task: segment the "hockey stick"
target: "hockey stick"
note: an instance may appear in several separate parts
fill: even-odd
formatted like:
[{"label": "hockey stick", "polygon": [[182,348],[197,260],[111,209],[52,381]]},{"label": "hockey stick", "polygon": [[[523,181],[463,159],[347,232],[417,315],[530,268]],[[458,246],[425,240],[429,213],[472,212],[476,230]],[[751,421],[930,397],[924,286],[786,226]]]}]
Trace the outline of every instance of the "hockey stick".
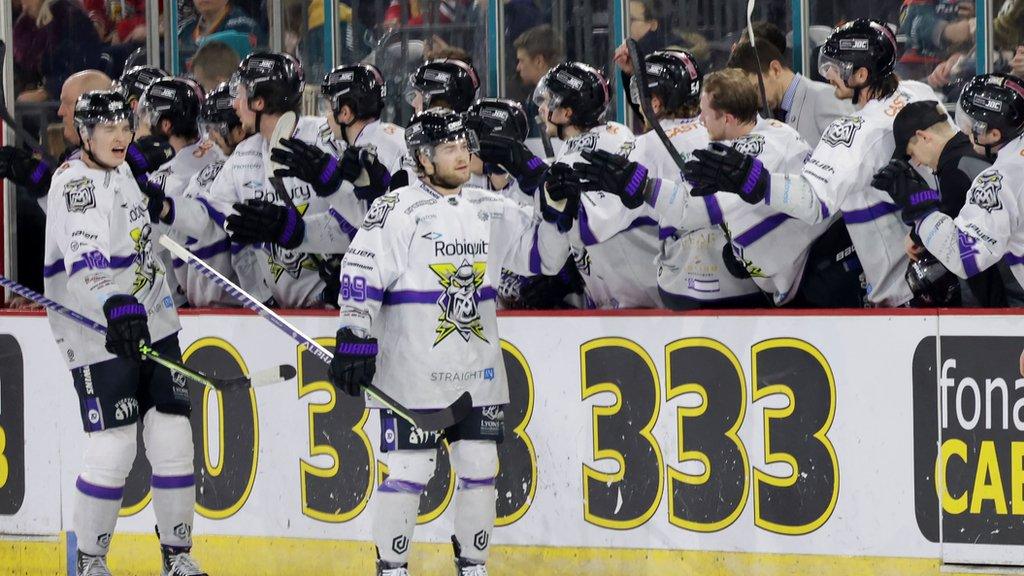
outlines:
[{"label": "hockey stick", "polygon": [[539,126],[539,131],[542,144],[546,159],[550,160],[554,158],[554,152],[552,143],[550,137],[547,132],[547,125],[543,118],[538,114],[534,119],[536,124]]},{"label": "hockey stick", "polygon": [[[174,372],[179,373],[197,382],[218,390],[228,390],[237,388],[260,387],[283,382],[295,377],[296,369],[289,365],[281,365],[276,368],[264,370],[247,377],[243,376],[231,378],[216,378],[191,369],[179,363],[161,356],[148,345],[140,345],[140,350],[144,357]],[[0,286],[4,286],[12,291],[101,334],[106,334],[106,327],[18,283],[0,275]]]},{"label": "hockey stick", "polygon": [[631,64],[633,68],[633,82],[636,88],[636,93],[634,97],[639,103],[647,122],[654,131],[670,156],[679,169],[681,174],[685,174],[685,162],[661,125],[657,118],[650,100],[648,92],[645,63],[639,49],[637,42],[631,38],[626,40],[626,44]]},{"label": "hockey stick", "polygon": [[[19,124],[15,120],[8,109],[2,81],[0,81],[0,118],[15,131],[16,135],[37,152],[41,155],[44,160],[55,170],[58,166],[57,161],[47,153],[46,149],[40,143],[37,138],[32,135]],[[0,78],[2,78],[2,71],[3,65],[6,55],[6,42],[0,38]]]},{"label": "hockey stick", "polygon": [[[234,297],[243,305],[269,321],[276,327],[287,334],[312,354],[326,364],[330,364],[333,358],[333,353],[289,322],[268,308],[221,274],[214,268],[165,235],[160,238],[160,243],[176,257],[188,263]],[[388,408],[418,428],[425,430],[440,430],[451,426],[463,419],[470,413],[473,407],[473,402],[469,392],[465,392],[454,402],[445,408],[427,412],[414,412],[406,408],[379,389],[371,384],[364,384],[364,389]]]},{"label": "hockey stick", "polygon": [[766,119],[772,119],[773,117],[767,101],[766,90],[760,60],[755,41],[755,37],[752,25],[752,14],[754,10],[756,0],[748,0],[747,9],[747,29],[749,41],[754,54],[757,71],[758,82],[762,105],[762,113]]}]

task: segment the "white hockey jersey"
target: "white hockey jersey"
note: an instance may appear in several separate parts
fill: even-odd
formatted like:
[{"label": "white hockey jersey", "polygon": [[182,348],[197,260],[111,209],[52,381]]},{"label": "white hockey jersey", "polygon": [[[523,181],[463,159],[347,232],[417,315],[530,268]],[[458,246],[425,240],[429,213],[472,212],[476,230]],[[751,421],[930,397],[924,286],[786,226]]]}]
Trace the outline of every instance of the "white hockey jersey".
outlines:
[{"label": "white hockey jersey", "polygon": [[[603,309],[622,308],[661,308],[661,300],[657,287],[656,258],[660,248],[657,223],[646,208],[626,209],[616,195],[602,192],[585,192],[581,198],[578,217],[567,237],[574,260],[585,282],[585,292],[590,306]],[[585,162],[580,152],[598,149],[628,157],[635,145],[634,135],[625,125],[609,121],[566,141],[557,153],[555,162],[571,166],[577,162]]]},{"label": "white hockey jersey", "polygon": [[[233,204],[255,199],[264,200],[284,205],[266,175],[265,162],[269,161],[269,143],[259,134],[255,134],[239,144],[211,185],[208,199],[212,216],[223,226],[227,216],[234,213]],[[265,257],[260,264],[272,294],[280,306],[287,308],[323,307],[320,296],[325,283],[320,278],[316,255],[282,248],[276,245],[263,247]],[[332,207],[326,200],[317,196],[309,184],[295,178],[284,178],[283,185],[300,213],[306,218],[329,212]],[[332,145],[331,133],[325,119],[305,116],[299,118],[294,137],[336,155],[337,151]],[[317,234],[321,230],[316,226],[306,226],[307,237]],[[336,250],[343,253],[345,246]],[[342,223],[336,222],[339,229]]]},{"label": "white hockey jersey", "polygon": [[484,174],[471,174],[470,179],[466,186],[491,191],[508,198],[512,200],[521,206],[533,208],[535,205],[535,197],[522,191],[522,190],[515,178],[509,177],[507,185],[503,188],[496,188],[488,176]]},{"label": "white hockey jersey", "polygon": [[[662,240],[657,262],[657,282],[660,289],[668,294],[700,302],[710,302],[749,295],[758,292],[757,286],[748,278],[737,278],[728,271],[723,262],[723,251],[728,241],[725,234],[717,223],[713,225],[684,227],[673,226],[671,218],[664,220],[652,212],[652,216],[659,221],[659,236]],[[648,168],[648,177],[683,182],[680,170],[653,130],[639,137],[632,157]],[[706,128],[697,118],[689,119],[667,119],[660,122],[684,161],[689,160],[694,150],[706,148],[710,142]]]},{"label": "white hockey jersey", "polygon": [[918,233],[927,249],[951,271],[965,279],[994,265],[1001,259],[1005,259],[1018,282],[1024,287],[1024,137],[1018,137],[999,150],[995,163],[976,177],[967,193],[967,201],[955,219],[936,211],[918,224]]},{"label": "white hockey jersey", "polygon": [[[61,166],[54,175],[49,193],[45,241],[44,288],[49,298],[100,323],[105,323],[102,305],[113,294],[127,294],[135,296],[147,311],[150,334],[153,341],[159,341],[179,331],[180,326],[163,268],[153,252],[158,233],[150,223],[147,208],[148,199],[142,194],[126,163],[111,171],[90,168],[80,160],[72,160]],[[47,312],[56,341],[69,368],[75,368],[108,360],[115,357],[106,351],[104,337],[54,312]]]},{"label": "white hockey jersey", "polygon": [[[661,225],[685,231],[691,229],[701,230],[722,225],[730,232],[733,252],[739,262],[743,264],[755,284],[754,288],[771,295],[776,305],[783,305],[795,296],[813,241],[831,225],[834,216],[811,225],[776,211],[762,203],[750,205],[734,194],[720,193],[710,197],[699,198],[689,196],[690,186],[686,183],[662,182],[657,194],[652,197]],[[741,152],[757,157],[768,171],[782,173],[799,172],[811,149],[795,129],[778,121],[759,118],[750,134],[728,143]]]},{"label": "white hockey jersey", "polygon": [[909,261],[903,247],[904,238],[910,229],[901,222],[897,207],[886,192],[870,187],[873,176],[889,162],[895,147],[892,132],[893,118],[908,103],[919,100],[937,99],[930,87],[919,82],[902,82],[894,94],[882,100],[872,100],[854,114],[838,118],[829,126],[800,175],[773,175],[769,197],[764,202],[775,209],[810,223],[817,223],[827,219],[838,212],[842,213],[868,282],[867,299],[876,306],[895,307],[906,303],[913,297],[904,277]]},{"label": "white hockey jersey", "polygon": [[[376,199],[341,264],[340,324],[370,333],[380,341],[374,384],[410,409],[444,408],[465,391],[471,392],[476,407],[508,403],[508,391],[497,326],[495,304],[499,270],[506,268],[522,274],[556,274],[564,263],[568,252],[555,227],[534,216],[532,212],[495,193],[464,187],[458,195],[442,196],[418,178],[413,184]],[[369,406],[381,407],[371,399]]]}]

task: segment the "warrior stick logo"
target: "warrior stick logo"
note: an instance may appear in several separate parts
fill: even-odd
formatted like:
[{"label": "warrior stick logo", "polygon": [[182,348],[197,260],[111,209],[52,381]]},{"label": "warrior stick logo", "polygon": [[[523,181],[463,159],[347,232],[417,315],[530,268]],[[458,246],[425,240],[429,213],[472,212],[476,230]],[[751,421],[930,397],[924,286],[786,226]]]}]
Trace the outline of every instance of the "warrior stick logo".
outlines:
[{"label": "warrior stick logo", "polygon": [[976,180],[969,193],[969,202],[985,210],[989,213],[1003,208],[999,197],[999,193],[1002,188],[1002,174],[992,171],[980,175]]},{"label": "warrior stick logo", "polygon": [[822,141],[833,147],[844,146],[851,147],[856,133],[863,126],[863,118],[859,117],[841,117],[832,122],[826,130],[822,137]]},{"label": "warrior stick logo", "polygon": [[71,213],[83,213],[96,206],[95,191],[93,182],[88,177],[83,177],[69,182],[65,185],[64,192],[67,210]]},{"label": "warrior stick logo", "polygon": [[478,291],[483,283],[487,262],[475,262],[471,264],[464,259],[462,264],[457,266],[449,263],[431,264],[430,268],[438,278],[444,290],[438,300],[438,304],[441,309],[438,326],[436,330],[437,337],[433,345],[435,346],[454,332],[458,333],[467,343],[473,335],[487,343],[478,308]]},{"label": "warrior stick logo", "polygon": [[362,228],[368,230],[375,228],[383,228],[387,218],[396,205],[399,197],[393,193],[389,193],[379,198],[372,204],[363,221]]}]

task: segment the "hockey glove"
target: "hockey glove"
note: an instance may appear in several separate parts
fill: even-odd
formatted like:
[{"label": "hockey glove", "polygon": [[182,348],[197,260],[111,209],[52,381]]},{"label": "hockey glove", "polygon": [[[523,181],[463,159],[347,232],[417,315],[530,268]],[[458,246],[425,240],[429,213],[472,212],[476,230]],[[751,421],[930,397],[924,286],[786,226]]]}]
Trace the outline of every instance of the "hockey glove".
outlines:
[{"label": "hockey glove", "polygon": [[709,195],[719,191],[738,194],[746,203],[755,204],[763,200],[770,188],[770,174],[758,159],[740,152],[725,144],[714,142],[707,149],[694,151],[692,159],[685,163],[685,178],[693,188],[690,195],[699,196]]},{"label": "hockey glove", "polygon": [[107,329],[105,346],[107,351],[119,357],[139,361],[143,358],[139,347],[143,344],[147,345],[151,343],[147,319],[147,314],[145,309],[134,296],[123,294],[115,294],[107,299],[103,306],[103,310],[107,323]]},{"label": "hockey glove", "polygon": [[492,164],[501,166],[515,178],[521,189],[527,194],[532,195],[542,180],[548,166],[543,160],[532,153],[525,145],[514,139],[498,135],[491,134],[483,136],[480,140],[479,158],[486,164]]},{"label": "hockey glove", "polygon": [[349,147],[344,152],[341,163],[342,176],[344,180],[352,182],[354,186],[354,193],[357,198],[371,203],[388,191],[391,181],[391,174],[384,165],[379,162],[375,153],[367,149],[358,147]]},{"label": "hockey glove", "polygon": [[321,292],[320,296],[321,300],[327,308],[334,310],[338,309],[339,296],[341,287],[340,271],[341,261],[340,257],[336,256],[322,260],[322,264],[319,268],[319,275],[325,285]]},{"label": "hockey glove", "polygon": [[167,140],[154,136],[146,136],[133,141],[126,149],[126,161],[137,181],[173,158],[176,153]]},{"label": "hockey glove", "polygon": [[908,225],[912,227],[919,221],[940,208],[941,200],[940,194],[931,188],[918,172],[906,160],[893,159],[881,170],[875,174],[871,184],[875,188],[887,192],[901,209],[901,219]]},{"label": "hockey glove", "polygon": [[310,184],[317,195],[321,197],[330,196],[336,192],[345,178],[342,163],[334,156],[296,138],[289,138],[281,141],[281,147],[275,147],[271,152],[271,162],[283,165],[274,172],[275,177],[294,177]]},{"label": "hockey glove", "polygon": [[582,151],[582,156],[588,162],[577,162],[572,166],[582,178],[594,184],[597,188],[611,193],[619,197],[625,207],[631,209],[639,207],[644,201],[644,192],[648,183],[647,168],[639,163],[630,161],[625,157],[602,150]]},{"label": "hockey glove", "polygon": [[[158,183],[149,179],[147,175],[144,174],[136,179],[141,191],[147,198],[147,209],[151,223],[157,223],[159,220],[169,225],[173,220],[172,211],[168,204],[169,202],[162,186]],[[166,206],[168,209],[167,217],[162,219],[161,215]]]},{"label": "hockey glove", "polygon": [[30,151],[10,146],[2,146],[0,150],[0,178],[9,180],[17,185],[26,187],[35,198],[40,198],[46,196],[49,190],[54,169],[48,163],[34,157]]},{"label": "hockey glove", "polygon": [[523,308],[539,310],[552,309],[560,309],[568,307],[564,301],[567,296],[574,294],[581,294],[584,290],[584,281],[571,255],[561,270],[555,276],[540,275],[527,278],[520,290],[520,301]]},{"label": "hockey glove", "polygon": [[540,195],[542,217],[548,222],[556,224],[559,231],[564,233],[571,229],[573,221],[579,210],[579,205],[583,184],[572,168],[564,164],[554,164],[548,171],[544,185],[544,194]]},{"label": "hockey glove", "polygon": [[345,327],[338,330],[336,337],[336,343],[337,347],[329,369],[331,383],[341,391],[351,396],[359,396],[362,392],[362,387],[371,384],[375,373],[376,356],[378,351],[377,340],[373,338],[362,338],[358,336],[349,328]]},{"label": "hockey glove", "polygon": [[290,250],[295,248],[304,240],[305,224],[300,214],[293,207],[286,207],[262,200],[250,200],[245,203],[236,203],[233,207],[236,213],[227,217],[227,230],[233,242],[243,244],[273,243]]}]

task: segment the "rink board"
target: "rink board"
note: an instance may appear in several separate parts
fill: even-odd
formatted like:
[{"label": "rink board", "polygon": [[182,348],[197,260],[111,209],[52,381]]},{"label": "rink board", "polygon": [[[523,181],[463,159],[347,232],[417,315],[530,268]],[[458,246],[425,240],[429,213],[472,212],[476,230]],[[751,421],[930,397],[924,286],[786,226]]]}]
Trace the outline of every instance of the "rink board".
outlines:
[{"label": "rink board", "polygon": [[[1024,565],[1024,382],[1017,374],[1019,318],[933,315],[639,315],[504,316],[500,321],[511,393],[498,482],[498,526],[492,537],[495,573],[555,574],[571,568],[591,574],[620,574],[641,566],[651,570],[690,568],[706,573],[936,574],[941,560]],[[227,375],[287,362],[299,370],[296,380],[251,392],[210,394],[193,387],[197,478],[196,553],[220,573],[309,574],[311,561],[327,573],[365,573],[373,551],[368,542],[376,483],[384,473],[376,414],[331,391],[324,367],[259,318],[242,315],[196,315],[183,318],[182,346],[190,365]],[[43,566],[63,559],[71,515],[71,496],[84,438],[73,387],[42,317],[0,317],[0,449],[0,534],[46,535],[45,542],[0,541],[0,566]],[[429,574],[448,569],[453,476],[445,453],[422,501],[417,535],[414,561]],[[133,568],[154,555],[147,465],[143,456],[130,477],[112,559],[128,558]],[[331,316],[299,315],[291,319],[308,333],[329,338],[337,327]]]}]

